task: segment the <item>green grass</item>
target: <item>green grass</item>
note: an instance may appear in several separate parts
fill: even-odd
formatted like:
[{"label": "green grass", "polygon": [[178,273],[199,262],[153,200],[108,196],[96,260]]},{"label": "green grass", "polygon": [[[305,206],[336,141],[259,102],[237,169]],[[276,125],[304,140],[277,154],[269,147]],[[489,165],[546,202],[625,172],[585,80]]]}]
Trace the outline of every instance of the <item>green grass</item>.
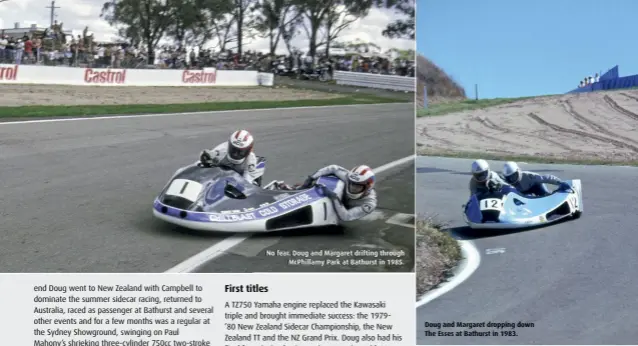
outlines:
[{"label": "green grass", "polygon": [[190,103],[180,104],[141,104],[119,105],[88,105],[66,106],[34,106],[0,107],[0,118],[48,117],[83,116],[116,115],[193,112],[258,109],[267,108],[281,108],[361,104],[392,103],[401,101],[396,99],[364,94],[360,95],[348,95],[343,97],[328,99],[293,100],[275,101],[255,101],[233,102]]},{"label": "green grass", "polygon": [[505,161],[521,161],[531,163],[556,164],[594,165],[601,165],[612,166],[617,165],[638,166],[638,161],[608,160],[584,158],[582,159],[577,158],[555,157],[549,157],[526,155],[515,155],[480,152],[475,152],[444,150],[435,150],[422,148],[418,148],[416,154],[426,156],[433,156],[474,159],[480,158],[488,160]]},{"label": "green grass", "polygon": [[461,250],[458,242],[448,232],[440,230],[444,227],[444,225],[433,221],[431,218],[417,220],[416,239],[416,251],[417,261],[416,265],[417,287],[417,297],[436,287],[444,281],[449,276],[450,272],[458,263],[462,259]]},{"label": "green grass", "polygon": [[532,97],[521,97],[519,98],[500,98],[490,99],[472,100],[468,99],[463,101],[446,103],[436,104],[432,105],[427,108],[418,109],[417,117],[434,116],[438,116],[458,112],[470,110],[475,110],[506,104],[530,98]]}]

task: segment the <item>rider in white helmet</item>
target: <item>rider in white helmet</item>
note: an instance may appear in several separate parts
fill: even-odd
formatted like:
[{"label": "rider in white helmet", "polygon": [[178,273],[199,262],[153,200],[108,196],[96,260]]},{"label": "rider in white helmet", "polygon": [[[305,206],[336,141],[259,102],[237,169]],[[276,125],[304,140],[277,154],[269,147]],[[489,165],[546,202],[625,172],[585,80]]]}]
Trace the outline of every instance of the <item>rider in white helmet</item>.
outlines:
[{"label": "rider in white helmet", "polygon": [[246,130],[237,130],[231,134],[229,140],[222,143],[211,150],[203,150],[200,156],[200,162],[205,165],[215,165],[220,164],[231,167],[251,183],[255,183],[255,171],[257,163],[257,158],[253,151],[254,139],[252,135]]},{"label": "rider in white helmet", "polygon": [[551,193],[544,184],[550,184],[559,186],[562,188],[568,188],[569,186],[556,176],[550,175],[542,175],[532,172],[521,170],[517,163],[511,161],[506,163],[503,168],[502,174],[506,182],[510,184],[523,194],[532,194],[538,196],[545,196],[551,194]]},{"label": "rider in white helmet", "polygon": [[369,214],[377,208],[377,196],[374,187],[376,178],[371,168],[365,165],[359,165],[349,171],[345,168],[337,165],[330,165],[319,170],[307,178],[303,184],[291,187],[282,182],[278,182],[276,188],[283,190],[294,190],[303,189],[311,187],[315,180],[323,176],[334,175],[344,182],[346,186],[345,193],[341,201],[336,193],[321,185],[324,194],[333,200],[333,204],[338,215],[342,221],[352,221],[357,220]]},{"label": "rider in white helmet", "polygon": [[472,172],[472,177],[469,184],[470,195],[475,195],[473,194],[488,192],[490,183],[503,186],[504,185],[508,185],[499,175],[494,172],[490,170],[489,164],[484,159],[478,159],[472,163],[471,174]]}]

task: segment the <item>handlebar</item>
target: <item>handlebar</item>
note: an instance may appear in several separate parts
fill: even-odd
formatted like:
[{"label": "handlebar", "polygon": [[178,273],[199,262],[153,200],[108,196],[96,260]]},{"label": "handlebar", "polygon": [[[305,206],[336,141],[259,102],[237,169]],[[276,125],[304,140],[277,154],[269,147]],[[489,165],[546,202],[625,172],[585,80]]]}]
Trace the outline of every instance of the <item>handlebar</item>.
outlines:
[{"label": "handlebar", "polygon": [[491,192],[498,192],[503,189],[503,185],[492,180],[489,180],[487,184],[488,190]]}]

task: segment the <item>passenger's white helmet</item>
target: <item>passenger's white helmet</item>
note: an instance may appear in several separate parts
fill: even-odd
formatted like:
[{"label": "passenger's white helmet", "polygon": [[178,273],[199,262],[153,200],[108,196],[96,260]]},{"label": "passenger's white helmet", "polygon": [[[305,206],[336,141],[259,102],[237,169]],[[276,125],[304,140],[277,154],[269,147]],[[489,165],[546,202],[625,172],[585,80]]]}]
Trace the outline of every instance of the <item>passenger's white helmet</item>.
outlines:
[{"label": "passenger's white helmet", "polygon": [[475,180],[479,182],[484,182],[488,179],[490,172],[489,164],[485,160],[481,159],[477,160],[472,163],[472,174]]},{"label": "passenger's white helmet", "polygon": [[370,167],[365,165],[361,165],[352,169],[348,175],[348,183],[346,189],[346,193],[348,198],[353,199],[360,199],[365,195],[374,187],[375,181],[375,175]]},{"label": "passenger's white helmet", "polygon": [[519,182],[522,176],[521,170],[517,164],[518,163],[512,162],[510,161],[505,163],[502,173],[506,181],[511,184],[515,184]]},{"label": "passenger's white helmet", "polygon": [[248,131],[244,130],[239,130],[232,133],[229,139],[228,144],[228,151],[227,158],[231,163],[235,164],[239,164],[243,163],[247,156],[252,152],[254,141],[253,137]]}]

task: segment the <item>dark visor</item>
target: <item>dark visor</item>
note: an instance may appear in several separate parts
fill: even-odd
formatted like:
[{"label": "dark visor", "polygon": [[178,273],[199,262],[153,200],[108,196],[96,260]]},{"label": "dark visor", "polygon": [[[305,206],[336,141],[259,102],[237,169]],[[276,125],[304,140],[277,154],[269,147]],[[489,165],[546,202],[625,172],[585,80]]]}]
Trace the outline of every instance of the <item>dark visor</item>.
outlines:
[{"label": "dark visor", "polygon": [[229,145],[229,149],[228,154],[232,159],[236,160],[240,160],[246,158],[250,150],[249,148],[237,148],[231,145]]},{"label": "dark visor", "polygon": [[349,186],[348,187],[349,192],[353,194],[357,194],[361,193],[365,191],[366,185],[364,184],[359,184],[350,182]]},{"label": "dark visor", "polygon": [[509,183],[511,184],[517,182],[519,179],[520,172],[516,172],[508,176],[505,176],[505,180]]},{"label": "dark visor", "polygon": [[478,181],[483,181],[487,180],[489,173],[489,171],[485,171],[483,172],[477,173],[473,173],[474,178]]}]

